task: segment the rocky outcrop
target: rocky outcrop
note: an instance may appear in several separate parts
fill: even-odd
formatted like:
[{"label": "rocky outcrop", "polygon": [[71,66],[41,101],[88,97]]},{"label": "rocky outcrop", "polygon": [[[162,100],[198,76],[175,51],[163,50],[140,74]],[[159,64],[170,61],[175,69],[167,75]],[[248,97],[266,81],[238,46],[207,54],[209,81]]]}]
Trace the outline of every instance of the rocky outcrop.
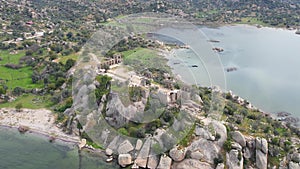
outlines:
[{"label": "rocky outcrop", "polygon": [[267,154],[268,152],[268,144],[266,139],[257,137],[255,141],[256,147],[256,149],[260,150],[264,153]]},{"label": "rocky outcrop", "polygon": [[173,160],[177,162],[182,161],[185,157],[185,151],[183,150],[179,150],[175,147],[176,148],[172,148],[169,153],[170,156]]},{"label": "rocky outcrop", "polygon": [[140,150],[143,144],[142,140],[138,139],[136,143],[135,150]]},{"label": "rocky outcrop", "polygon": [[259,169],[267,169],[267,154],[264,153],[260,150],[256,150],[256,167]]},{"label": "rocky outcrop", "polygon": [[232,139],[243,147],[247,146],[246,145],[246,141],[243,135],[239,131],[235,131],[230,133],[232,137]]},{"label": "rocky outcrop", "polygon": [[170,169],[171,168],[172,160],[170,157],[166,156],[161,156],[159,164],[157,168],[158,169]]},{"label": "rocky outcrop", "polygon": [[126,109],[119,98],[117,94],[110,94],[110,96],[109,100],[107,104],[106,111],[106,116],[105,118],[107,122],[108,122],[110,126],[112,126],[116,128],[120,128],[122,126],[127,123],[130,118],[130,116],[125,116],[128,114]]},{"label": "rocky outcrop", "polygon": [[226,164],[228,168],[229,169],[243,169],[243,158],[241,152],[237,150],[231,150],[230,152],[226,154]]},{"label": "rocky outcrop", "polygon": [[213,163],[215,158],[217,158],[219,153],[220,147],[217,146],[213,141],[209,141],[205,139],[201,138],[191,143],[191,145],[187,147],[187,150],[189,150],[192,152],[190,153],[198,151],[202,153],[203,155],[203,161],[205,161],[209,163]]},{"label": "rocky outcrop", "polygon": [[135,161],[136,164],[140,167],[146,168],[147,166],[148,158],[150,150],[152,140],[151,142],[151,139],[147,139],[144,144],[137,157]]},{"label": "rocky outcrop", "polygon": [[117,152],[118,146],[124,141],[120,136],[116,136],[110,143],[107,148],[108,148],[116,152]]},{"label": "rocky outcrop", "polygon": [[107,156],[111,156],[113,154],[113,150],[109,149],[111,148],[106,148],[105,153]]},{"label": "rocky outcrop", "polygon": [[117,152],[118,150],[118,154],[124,154],[128,153],[134,149],[134,148],[130,142],[131,141],[126,140],[122,142],[119,146]]},{"label": "rocky outcrop", "polygon": [[243,157],[246,159],[250,159],[252,155],[252,153],[249,149],[248,147],[247,147],[243,149]]},{"label": "rocky outcrop", "polygon": [[119,154],[118,159],[118,164],[123,167],[127,167],[125,166],[132,164],[132,158],[130,154]]},{"label": "rocky outcrop", "polygon": [[150,150],[147,164],[147,168],[151,169],[155,169],[158,165],[159,161],[159,156],[158,156],[155,148],[153,148],[154,146],[154,144],[158,144],[155,140],[151,140],[151,148]]},{"label": "rocky outcrop", "polygon": [[148,159],[147,166],[147,168],[152,169],[156,169],[157,165],[158,167],[159,157],[156,155],[150,155]]},{"label": "rocky outcrop", "polygon": [[232,149],[235,149],[241,151],[242,149],[241,145],[235,142],[232,142],[232,146],[231,144]]},{"label": "rocky outcrop", "polygon": [[198,161],[200,160],[190,159],[186,159],[181,162],[177,163],[172,166],[173,169],[213,169],[211,165],[208,163]]},{"label": "rocky outcrop", "polygon": [[289,162],[289,166],[288,169],[300,169],[300,164],[298,163],[293,162]]},{"label": "rocky outcrop", "polygon": [[300,163],[300,153],[293,153],[291,159],[292,161],[296,163]]},{"label": "rocky outcrop", "polygon": [[192,160],[193,159],[199,160],[203,158],[203,154],[201,152],[197,151],[193,152],[192,152],[190,156],[191,156]]},{"label": "rocky outcrop", "polygon": [[267,139],[257,137],[255,140],[256,154],[256,167],[259,169],[267,169],[267,158],[268,148],[268,144],[266,140]]},{"label": "rocky outcrop", "polygon": [[210,140],[215,140],[215,138],[210,132],[203,128],[199,126],[196,126],[195,131],[196,136],[198,136],[205,139]]}]

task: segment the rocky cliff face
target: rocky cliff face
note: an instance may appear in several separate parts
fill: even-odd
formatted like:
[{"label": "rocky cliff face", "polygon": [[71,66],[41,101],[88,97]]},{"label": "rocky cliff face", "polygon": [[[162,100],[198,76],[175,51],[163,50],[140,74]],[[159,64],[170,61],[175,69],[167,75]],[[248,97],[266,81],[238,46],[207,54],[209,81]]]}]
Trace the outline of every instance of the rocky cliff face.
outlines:
[{"label": "rocky cliff face", "polygon": [[[285,139],[272,134],[266,129],[262,132],[255,132],[251,127],[252,133],[238,125],[243,122],[235,122],[229,123],[228,120],[235,120],[240,118],[241,114],[237,115],[231,113],[226,110],[229,115],[225,115],[226,121],[212,119],[211,117],[198,115],[190,117],[198,119],[193,122],[183,118],[183,114],[173,120],[172,126],[169,126],[172,130],[167,129],[166,126],[157,128],[153,134],[139,139],[132,139],[129,137],[115,136],[108,132],[105,138],[111,138],[106,147],[106,153],[110,158],[114,155],[118,155],[118,162],[123,168],[131,165],[136,168],[183,169],[245,169],[265,169],[269,168],[276,169],[300,169],[300,153],[297,149],[297,145],[300,145],[300,141],[298,137],[294,135],[286,135]],[[139,111],[135,104],[125,107],[117,94],[110,94],[106,101],[102,99],[99,110],[105,109],[105,119],[108,124],[115,128],[120,128],[129,122],[129,121],[138,117]],[[96,115],[91,113],[86,116],[86,124],[83,128],[90,128],[98,123],[95,119]],[[179,134],[186,125],[195,125],[182,138],[175,140],[174,135],[178,132]],[[275,121],[269,119],[268,123],[277,127],[278,131],[289,131],[288,128]],[[261,120],[252,114],[244,117],[254,121]],[[88,86],[83,86],[79,91],[86,94],[90,90]],[[83,97],[80,101],[87,104],[87,98]],[[181,141],[187,138],[184,146]],[[187,112],[184,114],[193,114],[194,112]],[[145,113],[152,113],[156,111],[149,111]],[[105,106],[103,102],[108,101]],[[258,117],[264,118],[260,114]],[[255,123],[251,123],[253,127]]]}]

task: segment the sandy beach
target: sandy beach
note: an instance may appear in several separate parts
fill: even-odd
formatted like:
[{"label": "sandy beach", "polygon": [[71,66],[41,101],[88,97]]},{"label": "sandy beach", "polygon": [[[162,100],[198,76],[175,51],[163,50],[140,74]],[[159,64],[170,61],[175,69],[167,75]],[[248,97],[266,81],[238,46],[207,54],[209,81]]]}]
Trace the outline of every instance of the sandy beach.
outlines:
[{"label": "sandy beach", "polygon": [[16,109],[10,108],[3,108],[1,109],[0,110],[0,126],[7,127],[17,128],[20,126],[24,126],[29,127],[29,131],[27,132],[32,132],[38,134],[44,135],[50,137],[54,137],[54,138],[65,142],[78,143],[80,142],[80,138],[77,136],[65,134],[60,128],[56,126],[55,121],[55,116],[50,110],[44,109],[39,109],[35,110],[29,109],[22,109],[19,111],[14,110]]}]

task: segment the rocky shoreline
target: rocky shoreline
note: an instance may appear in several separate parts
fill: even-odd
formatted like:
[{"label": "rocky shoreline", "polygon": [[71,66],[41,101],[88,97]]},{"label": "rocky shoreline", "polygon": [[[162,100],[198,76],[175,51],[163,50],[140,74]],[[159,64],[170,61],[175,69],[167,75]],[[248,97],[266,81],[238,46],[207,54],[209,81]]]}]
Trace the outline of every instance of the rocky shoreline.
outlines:
[{"label": "rocky shoreline", "polygon": [[40,135],[45,136],[49,138],[49,141],[59,140],[68,143],[72,143],[77,144],[81,141],[80,140],[79,136],[71,135],[69,135],[63,132],[61,128],[58,127],[55,123],[55,117],[53,113],[49,110],[45,109],[32,110],[30,109],[22,109],[19,111],[14,110],[16,109],[8,108],[2,108],[4,109],[0,109],[0,127],[11,128],[17,129],[21,132],[25,132],[34,133]]}]

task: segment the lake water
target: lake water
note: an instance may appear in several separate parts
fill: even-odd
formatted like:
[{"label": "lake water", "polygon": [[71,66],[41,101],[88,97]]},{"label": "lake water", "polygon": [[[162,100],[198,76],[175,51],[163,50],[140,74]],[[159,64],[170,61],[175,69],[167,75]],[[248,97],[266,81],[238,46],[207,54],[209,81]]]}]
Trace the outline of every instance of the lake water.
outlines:
[{"label": "lake water", "polygon": [[[224,71],[225,81],[223,87],[248,100],[255,106],[267,112],[275,112],[284,111],[292,113],[295,117],[300,117],[300,111],[299,107],[300,99],[300,36],[295,34],[295,31],[271,28],[258,28],[246,25],[236,25],[234,26],[225,26],[217,28],[212,28],[202,27],[199,29],[203,32],[207,39],[219,40],[219,43],[210,43],[211,46],[203,45],[203,40],[198,44],[192,44],[193,51],[189,49],[182,49],[176,50],[173,57],[170,57],[169,65],[174,68],[174,72],[182,77],[186,81],[206,86],[209,85],[220,85],[217,83],[213,83],[211,79],[211,74],[207,69],[211,63],[203,62],[202,58],[207,55],[213,58],[218,54],[224,70],[230,67],[235,67],[239,70],[231,72]],[[212,54],[212,47],[219,47],[224,49],[224,52]],[[184,33],[187,38],[193,39],[196,33]],[[191,67],[191,65],[196,65],[200,67]],[[194,49],[200,46],[200,50]],[[198,76],[198,78],[192,78],[190,77]],[[197,55],[193,52],[197,50]]]},{"label": "lake water", "polygon": [[113,164],[109,164],[104,161],[104,157],[99,157],[98,155],[94,155],[83,153],[82,156],[81,163],[79,163],[79,158],[78,151],[75,145],[68,145],[56,142],[57,143],[49,143],[48,139],[32,134],[20,134],[16,129],[2,128],[0,126],[0,168],[3,169],[99,169],[116,168],[120,168]]}]

